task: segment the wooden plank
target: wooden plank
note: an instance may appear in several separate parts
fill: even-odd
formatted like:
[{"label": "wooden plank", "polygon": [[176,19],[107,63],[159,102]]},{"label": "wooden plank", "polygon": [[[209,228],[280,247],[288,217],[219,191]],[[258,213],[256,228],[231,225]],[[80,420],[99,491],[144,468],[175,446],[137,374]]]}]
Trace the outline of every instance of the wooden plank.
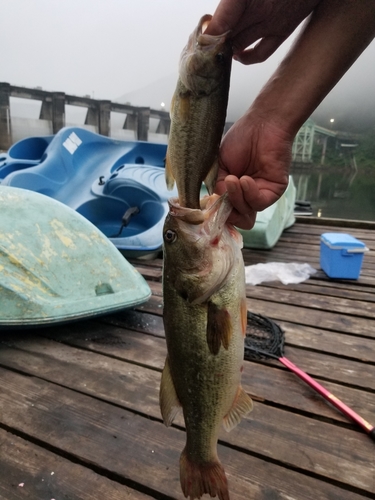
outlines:
[{"label": "wooden plank", "polygon": [[[272,302],[251,298],[247,300],[247,307],[249,311],[269,317],[275,321],[283,321],[298,324],[301,326],[316,327],[326,330],[339,331],[347,334],[373,338],[375,337],[375,331],[373,327],[373,321],[366,318],[315,309],[308,309],[286,303]],[[160,284],[156,283],[150,284],[153,290],[153,295],[147,302],[137,307],[136,310],[158,315],[162,314],[163,305],[161,296],[155,294],[156,288],[160,288]]]},{"label": "wooden plank", "polygon": [[286,346],[285,351],[285,356],[296,364],[304,371],[314,377],[318,377],[323,380],[328,380],[347,385],[351,387],[358,387],[370,391],[375,389],[375,365],[369,364],[365,365],[358,362],[328,355],[322,353],[318,353]]},{"label": "wooden plank", "polygon": [[103,468],[119,477],[124,483],[131,481],[147,489],[153,497],[159,491],[166,495],[182,498],[177,478],[178,451],[176,447],[181,448],[183,441],[183,433],[174,429],[171,433],[161,424],[139,416],[98,400],[35,378],[23,377],[18,374],[0,369],[0,378],[3,388],[0,394],[0,403],[3,410],[1,416],[3,424],[34,439],[60,450],[73,459],[88,463],[95,467]]},{"label": "wooden plank", "polygon": [[[103,324],[98,331],[89,323],[85,329],[82,322],[78,328],[68,330],[62,326],[58,331],[46,333],[49,337],[68,344],[112,356],[116,358],[161,370],[163,368],[166,355],[166,347],[164,338],[159,338],[152,335],[143,335],[137,331],[131,331]],[[333,421],[349,422],[344,416],[332,408],[314,391],[301,381],[293,374],[283,369],[282,365],[278,363],[274,366],[266,366],[262,363],[246,362],[243,377],[243,384],[246,389],[255,399],[267,402],[312,415],[329,418]],[[325,387],[368,420],[374,419],[375,403],[371,393],[325,381],[321,381]],[[108,334],[110,343],[102,343]],[[127,320],[129,315],[123,315],[123,321]],[[22,365],[18,356],[18,366]],[[154,334],[158,333],[155,327]]]},{"label": "wooden plank", "polygon": [[302,217],[297,217],[297,222],[285,230],[284,232],[295,232],[302,233],[300,232],[319,234],[326,232],[338,232],[354,234],[358,239],[362,235],[367,235],[371,236],[375,239],[375,222],[345,220],[346,225],[343,225],[344,220],[336,219],[332,219],[308,217],[300,218]]},{"label": "wooden plank", "polygon": [[[283,321],[300,325],[301,327],[305,325],[311,327],[315,327],[326,330],[340,331],[347,334],[356,335],[373,338],[375,337],[375,332],[373,326],[373,322],[366,318],[350,316],[333,312],[307,309],[285,303],[281,304],[277,303],[270,303],[266,301],[254,299],[247,299],[247,307],[251,312],[269,317],[276,321]],[[153,300],[142,309],[152,312],[157,312],[157,303]]]},{"label": "wooden plank", "polygon": [[[320,397],[292,374],[285,375],[285,388],[281,382],[278,386],[278,376],[260,363],[247,363],[244,375],[244,383],[251,394],[258,398],[268,400],[279,405],[284,405],[305,411],[341,419],[345,421],[339,413],[328,411],[326,401],[321,405],[316,406],[317,399],[320,403]],[[372,402],[371,393],[362,392],[338,385],[337,381],[329,382],[320,378],[318,369],[321,355],[317,353],[311,362],[311,370],[315,377],[329,390],[359,412],[363,417],[372,420],[375,413],[375,406]],[[154,365],[162,368],[166,351],[164,341],[152,338],[147,340],[147,346],[130,348],[131,353],[142,351],[142,359],[149,357],[155,360],[159,351],[159,364]],[[123,335],[131,343],[143,343],[143,336],[129,332]],[[344,359],[340,364],[340,369],[344,374],[344,378],[348,376],[346,370],[348,366]],[[94,342],[89,342],[90,348],[98,349]],[[122,336],[121,329],[116,329],[116,335]],[[291,358],[299,365],[299,357]],[[357,372],[367,371],[367,366]],[[123,315],[123,324],[127,321]],[[276,363],[277,367],[281,368],[281,364]],[[117,318],[116,323],[121,323]],[[284,391],[286,386],[289,391]],[[303,350],[302,355],[306,354]],[[324,360],[320,362],[324,364]]]},{"label": "wooden plank", "polygon": [[[145,488],[181,498],[177,476],[178,455],[183,446],[184,432],[173,428],[167,430],[162,424],[100,401],[30,377],[20,379],[21,375],[0,369],[0,379],[4,388],[0,396],[1,405],[4,409],[2,419],[5,424],[38,439],[48,436],[48,442],[82,461],[86,461],[95,465],[106,464],[106,468],[128,480],[132,479]],[[233,498],[248,498],[258,490],[259,484],[266,484],[269,489],[280,489],[280,474],[288,476],[287,489],[289,498],[311,498],[312,490],[320,498],[330,498],[327,494],[332,494],[331,485],[322,480],[329,465],[321,454],[322,468],[311,453],[312,449],[306,454],[303,443],[299,442],[289,454],[291,458],[300,453],[305,456],[304,463],[314,468],[321,481],[292,472],[272,464],[272,478],[265,474],[264,461],[224,446],[219,446],[219,453],[230,475],[236,478],[230,482]],[[358,493],[373,490],[373,470],[368,464],[373,452],[372,445],[368,447],[367,436],[352,432],[349,436],[345,433],[348,442],[362,455],[354,463],[343,454],[343,441],[340,436],[340,446],[336,447],[335,472],[343,489],[348,481]],[[233,438],[240,440],[242,447],[250,438],[240,433],[233,433]],[[346,499],[345,491],[339,489],[337,498]],[[315,426],[311,431],[311,436],[319,436]],[[283,433],[273,430],[273,442],[277,434],[281,437]],[[260,446],[268,448],[262,438]],[[269,498],[269,493],[258,498]],[[245,478],[244,484],[236,480]],[[331,443],[324,452],[333,447]],[[290,439],[286,448],[290,450]],[[362,458],[368,467],[361,463]],[[290,475],[295,476],[294,482]],[[268,451],[273,455],[273,450]]]},{"label": "wooden plank", "polygon": [[[308,293],[313,293],[337,297],[375,302],[375,288],[364,288],[361,284],[356,281],[340,280],[336,280],[328,279],[326,275],[321,271],[320,271],[307,281],[297,284],[292,284],[284,285],[280,282],[265,282],[258,286],[269,288],[273,288],[291,290]],[[160,279],[157,281],[161,281],[161,268],[157,272],[151,265],[153,261],[150,261],[150,266],[138,266],[136,261],[134,264],[137,269],[147,279],[149,279],[149,274],[155,276],[160,274]],[[319,279],[320,275],[323,279]]]},{"label": "wooden plank", "polygon": [[133,264],[140,274],[142,274],[145,279],[150,280],[161,280],[162,274],[162,269],[158,267],[141,265],[144,263],[139,263],[139,261],[134,264]]},{"label": "wooden plank", "polygon": [[151,497],[122,484],[118,483],[79,464],[70,461],[4,430],[0,428],[0,441],[1,445],[0,462],[0,499],[9,500],[20,500],[25,498],[44,499],[48,500],[52,499],[85,500],[101,499],[122,500],[151,500]]},{"label": "wooden plank", "polygon": [[[286,345],[295,346],[314,350],[319,352],[341,356],[368,363],[375,363],[375,352],[373,348],[373,339],[334,332],[283,321],[275,322],[284,330],[285,334]],[[144,313],[142,314],[136,311],[127,311],[127,312],[109,316],[103,320],[110,324],[163,337],[164,333],[162,318],[154,315]],[[111,333],[103,333],[103,336]]]},{"label": "wooden plank", "polygon": [[246,292],[247,296],[250,300],[255,299],[272,302],[277,302],[284,304],[294,305],[308,309],[317,309],[323,311],[333,311],[347,315],[359,316],[361,318],[367,318],[371,319],[372,328],[375,329],[375,308],[373,303],[361,300],[343,298],[311,293],[305,294],[298,291],[281,288],[273,289],[268,287],[252,286],[246,286]]},{"label": "wooden plank", "polygon": [[284,330],[286,345],[291,345],[311,349],[317,352],[332,354],[368,363],[375,363],[375,350],[373,349],[374,341],[372,338],[366,338],[338,333],[300,325],[281,321],[277,324]]},{"label": "wooden plank", "polygon": [[[124,406],[133,410],[140,410],[138,398],[133,399],[137,392],[137,384],[142,381],[142,394],[149,394],[146,398],[147,403],[152,400],[152,394],[158,394],[158,375],[149,370],[143,368],[144,360],[133,356],[138,352],[151,352],[147,347],[153,344],[153,337],[147,339],[147,343],[138,342],[138,348],[133,349],[133,355],[129,355],[133,362],[137,362],[140,366],[122,363],[116,359],[109,360],[104,357],[91,354],[40,339],[32,340],[23,340],[12,344],[21,350],[5,348],[0,351],[0,363],[4,366],[52,381]],[[285,376],[282,370],[261,371],[265,380],[260,381],[258,375],[253,375],[259,370],[259,364],[246,363],[243,381],[244,387],[258,399],[265,400],[264,383],[281,385],[281,381],[292,380],[293,390],[299,385],[299,381],[293,374],[291,378],[289,373]],[[151,367],[161,370],[164,363],[166,352],[165,344],[159,343],[151,356],[155,364]],[[319,414],[325,414],[336,420],[339,415],[323,401],[323,408],[313,399],[313,403],[310,408]],[[299,403],[295,401],[296,395],[292,393],[284,398],[288,400],[286,404],[292,407],[296,405],[307,411],[305,387],[299,398]],[[116,357],[121,359],[121,351],[123,359],[128,359],[128,350],[129,340],[120,351],[117,343],[112,350]],[[156,418],[160,418],[157,397],[151,415]],[[149,406],[143,405],[141,411],[147,413],[151,411]],[[285,403],[282,397],[276,393],[278,404]],[[117,386],[118,379],[126,385],[126,389]],[[361,398],[366,404],[369,398],[363,392]],[[321,361],[317,365],[321,368],[325,364]],[[59,373],[67,373],[62,380]],[[344,388],[345,397],[348,389]],[[254,383],[254,378],[259,384]]]},{"label": "wooden plank", "polygon": [[343,298],[374,303],[375,301],[375,289],[371,289],[360,286],[356,286],[352,284],[323,281],[316,279],[310,279],[304,282],[296,284],[291,283],[287,285],[285,285],[280,282],[265,282],[259,285],[265,289],[278,289],[293,291],[300,293],[311,294],[309,293],[320,295],[337,298]]},{"label": "wooden plank", "polygon": [[[371,364],[364,365],[357,360],[343,359],[337,355],[333,356],[322,352],[313,352],[303,349],[296,349],[287,344],[285,350],[285,355],[291,358],[291,360],[298,364],[301,369],[308,372],[311,376],[320,378],[322,380],[328,380],[345,384],[351,386],[369,389],[375,389],[375,365]],[[341,341],[342,334],[336,334],[334,344],[330,344],[331,348],[328,352],[335,353],[335,343],[337,342],[341,342],[340,346],[343,350],[344,342],[346,341],[347,348],[345,352],[348,357],[354,357],[353,352],[353,348],[360,349],[363,358],[368,362],[374,360],[373,350],[368,350],[374,340],[358,338],[355,342],[349,340],[354,337],[347,336]],[[312,335],[322,331],[315,329],[305,329],[299,325],[295,325],[287,323],[294,327],[290,331],[298,332],[300,337],[312,338]],[[128,323],[124,314],[123,317],[125,322],[117,321],[117,324],[121,324],[131,327],[133,321],[131,316]],[[309,347],[314,347],[318,348],[318,340],[321,336],[315,338],[315,344],[311,342],[304,342]],[[158,335],[163,335],[162,325],[159,323]],[[326,346],[329,342],[327,332]],[[156,324],[156,318],[153,323]],[[367,340],[367,344],[363,344]]]}]

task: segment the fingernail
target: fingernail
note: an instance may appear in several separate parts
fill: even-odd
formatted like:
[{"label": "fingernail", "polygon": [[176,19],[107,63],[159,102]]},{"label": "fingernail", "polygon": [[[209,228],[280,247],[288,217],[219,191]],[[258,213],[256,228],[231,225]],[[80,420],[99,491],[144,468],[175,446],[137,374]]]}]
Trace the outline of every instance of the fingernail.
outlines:
[{"label": "fingernail", "polygon": [[247,192],[249,191],[249,187],[248,182],[247,182],[245,177],[241,177],[240,180],[241,187],[243,191]]}]

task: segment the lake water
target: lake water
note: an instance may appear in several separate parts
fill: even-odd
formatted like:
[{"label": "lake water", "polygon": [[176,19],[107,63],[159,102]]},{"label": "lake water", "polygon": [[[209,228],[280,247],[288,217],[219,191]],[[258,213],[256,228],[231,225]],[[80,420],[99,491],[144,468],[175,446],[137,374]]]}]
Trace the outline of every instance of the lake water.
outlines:
[{"label": "lake water", "polygon": [[292,175],[297,191],[296,200],[310,201],[313,211],[313,216],[368,221],[375,222],[375,169],[359,170],[356,172],[349,169],[341,169],[304,167],[302,168],[292,168]]}]

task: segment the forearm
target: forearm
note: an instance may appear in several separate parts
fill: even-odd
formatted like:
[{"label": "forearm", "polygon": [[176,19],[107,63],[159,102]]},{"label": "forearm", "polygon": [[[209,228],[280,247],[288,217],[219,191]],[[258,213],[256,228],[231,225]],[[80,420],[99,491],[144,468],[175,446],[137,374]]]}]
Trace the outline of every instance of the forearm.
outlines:
[{"label": "forearm", "polygon": [[298,38],[287,55],[254,102],[249,111],[251,115],[254,111],[259,115],[264,115],[265,120],[273,122],[293,137],[305,121],[373,39],[375,35],[375,0],[322,0],[306,24]]}]

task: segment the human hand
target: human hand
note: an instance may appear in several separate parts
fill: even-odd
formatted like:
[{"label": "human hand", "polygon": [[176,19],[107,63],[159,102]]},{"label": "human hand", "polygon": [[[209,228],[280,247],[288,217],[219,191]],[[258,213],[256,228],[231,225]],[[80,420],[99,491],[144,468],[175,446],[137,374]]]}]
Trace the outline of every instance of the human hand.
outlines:
[{"label": "human hand", "polygon": [[228,190],[228,196],[234,208],[228,221],[243,229],[251,229],[255,222],[257,211],[262,211],[279,199],[288,185],[293,137],[276,124],[259,116],[256,110],[251,109],[233,125],[224,137],[220,146],[219,159],[219,172],[215,190],[219,195]]},{"label": "human hand", "polygon": [[[296,28],[314,9],[321,0],[221,0],[206,30],[206,34],[219,35],[229,31],[234,53],[234,58],[245,64],[252,64],[262,62],[272,55],[276,50],[291,34]],[[259,41],[253,48],[246,48],[258,41]]]}]

